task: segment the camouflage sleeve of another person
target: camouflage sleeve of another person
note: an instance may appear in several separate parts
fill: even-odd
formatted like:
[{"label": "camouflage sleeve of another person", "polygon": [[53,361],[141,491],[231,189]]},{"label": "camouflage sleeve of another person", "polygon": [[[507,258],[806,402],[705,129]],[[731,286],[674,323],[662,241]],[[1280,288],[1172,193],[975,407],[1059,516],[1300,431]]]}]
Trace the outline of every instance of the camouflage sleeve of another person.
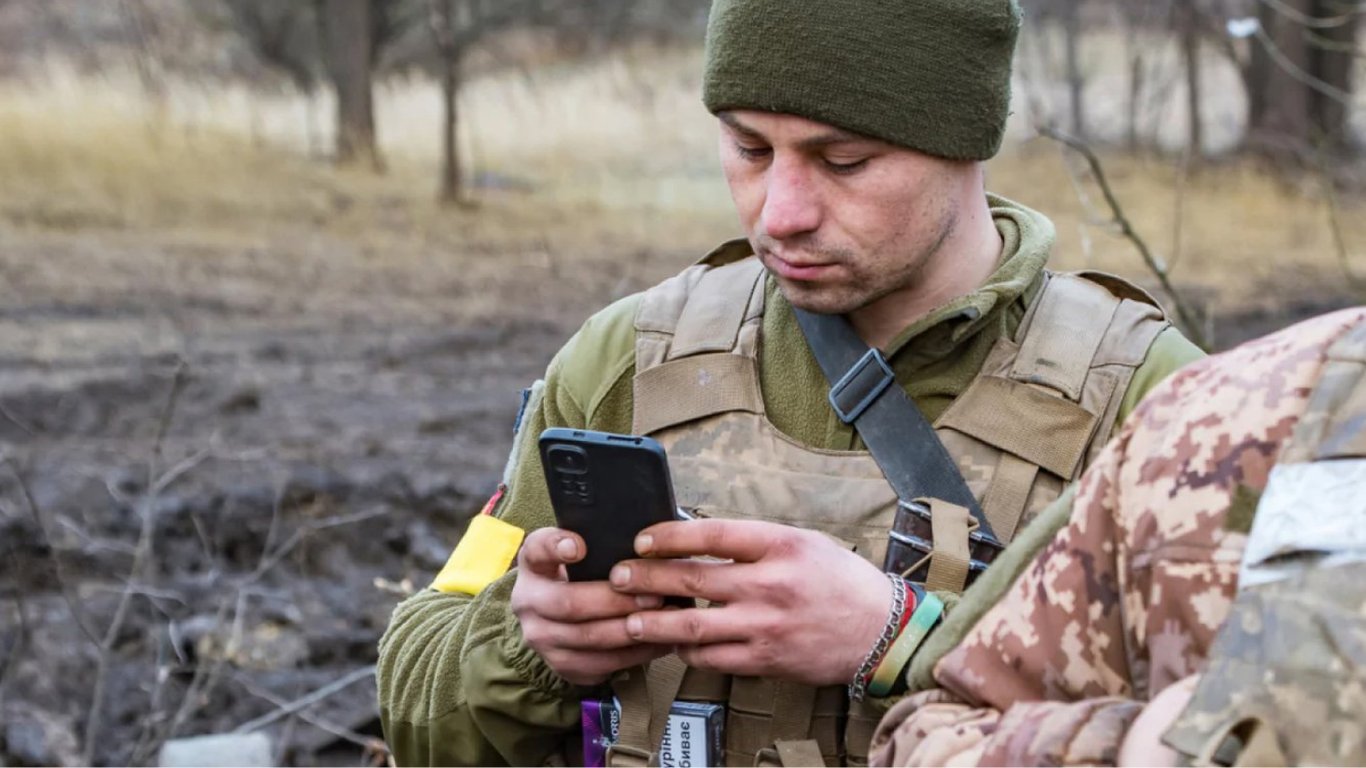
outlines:
[{"label": "camouflage sleeve of another person", "polygon": [[[509,607],[516,576],[515,568],[474,596],[426,590],[399,604],[381,641],[377,676],[382,722],[386,739],[399,765],[540,765],[556,757],[580,723],[580,700],[586,692],[562,679],[524,641],[519,624]],[[632,360],[634,302],[624,300],[589,320],[549,366],[539,407],[529,408],[520,427],[506,495],[495,513],[503,520],[528,531],[554,524],[536,442],[543,429],[552,426],[622,431],[629,428],[630,403],[619,396],[603,407],[601,393],[622,390],[613,383],[624,378],[629,393],[629,364]]]},{"label": "camouflage sleeve of another person", "polygon": [[1260,491],[1281,447],[1302,414],[1327,348],[1359,315],[1339,312],[1187,367],[1152,392],[1080,482],[1068,522],[959,644],[935,665],[934,687],[899,702],[884,718],[875,737],[873,762],[880,765],[993,764],[1022,765],[1113,764],[1126,731],[1147,700],[1170,684],[1198,670],[1232,601],[1244,535],[1225,526],[1228,510]]}]

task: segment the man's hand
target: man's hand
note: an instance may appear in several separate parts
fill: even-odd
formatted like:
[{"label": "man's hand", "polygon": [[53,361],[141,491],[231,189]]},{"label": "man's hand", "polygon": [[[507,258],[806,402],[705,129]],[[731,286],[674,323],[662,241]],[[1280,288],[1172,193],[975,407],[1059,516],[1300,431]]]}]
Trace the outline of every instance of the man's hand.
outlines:
[{"label": "man's hand", "polygon": [[[892,588],[886,576],[865,560],[820,533],[768,522],[711,520],[662,523],[645,530],[636,540],[636,552],[650,559],[621,562],[611,573],[611,585],[625,595],[674,595],[704,599],[724,606],[661,611],[645,610],[632,615],[624,625],[635,642],[675,646],[682,659],[691,666],[733,674],[771,676],[814,685],[849,683],[884,627],[892,602]],[[697,557],[726,558],[734,562],[653,559]]]},{"label": "man's hand", "polygon": [[564,566],[582,559],[586,552],[584,541],[572,532],[544,527],[526,536],[518,560],[518,573],[511,597],[511,608],[520,621],[526,642],[563,678],[577,685],[595,685],[606,681],[614,671],[644,663],[669,652],[670,647],[645,644],[629,636],[626,630],[627,616],[635,611],[659,607],[663,601],[656,594],[625,595],[613,590],[607,582],[568,582]]}]

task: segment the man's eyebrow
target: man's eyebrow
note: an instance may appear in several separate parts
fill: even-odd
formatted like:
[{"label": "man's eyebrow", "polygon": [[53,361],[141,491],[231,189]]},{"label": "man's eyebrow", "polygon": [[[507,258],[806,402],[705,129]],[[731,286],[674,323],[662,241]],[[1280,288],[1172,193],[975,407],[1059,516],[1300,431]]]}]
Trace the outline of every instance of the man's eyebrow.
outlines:
[{"label": "man's eyebrow", "polygon": [[[804,150],[815,150],[837,144],[863,142],[876,142],[877,140],[837,128],[831,128],[824,132],[800,141],[797,146]],[[718,116],[721,121],[737,133],[746,138],[761,139],[765,138],[760,132],[746,125],[731,112],[722,112]]]},{"label": "man's eyebrow", "polygon": [[748,138],[762,138],[761,134],[757,131],[745,125],[731,112],[721,112],[718,116],[720,120],[734,131]]}]

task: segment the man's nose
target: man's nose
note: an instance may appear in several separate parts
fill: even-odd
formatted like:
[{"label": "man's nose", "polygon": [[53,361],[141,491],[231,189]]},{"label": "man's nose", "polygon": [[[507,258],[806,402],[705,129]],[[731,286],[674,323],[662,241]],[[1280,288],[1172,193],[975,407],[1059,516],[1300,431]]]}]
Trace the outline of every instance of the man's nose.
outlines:
[{"label": "man's nose", "polygon": [[777,158],[769,168],[765,201],[761,219],[764,234],[776,239],[785,239],[813,231],[820,225],[821,212],[817,191],[808,170],[800,160],[789,158]]}]

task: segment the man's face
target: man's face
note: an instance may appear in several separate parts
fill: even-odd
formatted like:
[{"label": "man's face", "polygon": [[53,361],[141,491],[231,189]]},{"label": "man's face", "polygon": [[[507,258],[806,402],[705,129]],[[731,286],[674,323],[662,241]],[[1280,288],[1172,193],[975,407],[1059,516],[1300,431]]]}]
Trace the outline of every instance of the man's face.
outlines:
[{"label": "man's face", "polygon": [[720,149],[723,169],[747,237],[789,301],[797,307],[821,313],[848,313],[922,282],[933,270],[954,267],[937,258],[941,245],[955,229],[967,164],[948,161],[850,133],[797,116],[739,109],[721,114]]}]

